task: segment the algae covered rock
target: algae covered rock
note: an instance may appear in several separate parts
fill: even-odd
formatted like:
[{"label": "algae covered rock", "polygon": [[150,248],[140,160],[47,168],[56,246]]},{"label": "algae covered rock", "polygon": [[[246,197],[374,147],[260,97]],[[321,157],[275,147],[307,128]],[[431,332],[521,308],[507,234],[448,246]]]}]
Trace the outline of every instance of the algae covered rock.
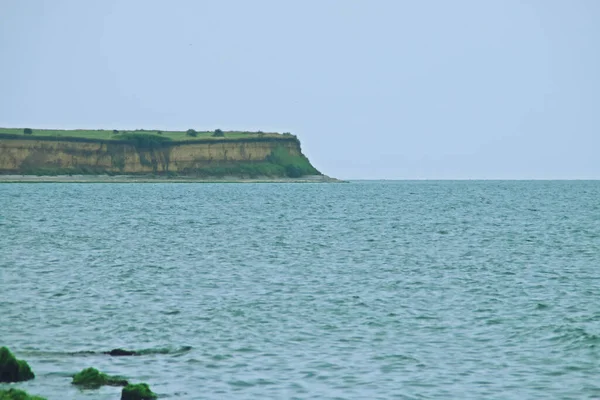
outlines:
[{"label": "algae covered rock", "polygon": [[33,379],[35,376],[26,362],[22,360],[17,360],[7,347],[0,347],[0,382],[4,382],[7,383],[24,381]]},{"label": "algae covered rock", "polygon": [[45,400],[47,399],[37,396],[32,396],[21,390],[12,388],[8,390],[0,390],[0,400]]},{"label": "algae covered rock", "polygon": [[123,349],[119,348],[115,349],[113,349],[107,352],[103,353],[106,354],[113,356],[134,356],[139,355],[137,352]]},{"label": "algae covered rock", "polygon": [[85,388],[91,389],[98,388],[105,385],[114,386],[125,386],[129,383],[125,379],[115,376],[110,376],[101,372],[94,368],[87,368],[73,376],[72,384]]},{"label": "algae covered rock", "polygon": [[121,398],[121,400],[153,400],[157,398],[156,394],[152,392],[147,384],[143,383],[137,384],[130,384],[123,388]]}]

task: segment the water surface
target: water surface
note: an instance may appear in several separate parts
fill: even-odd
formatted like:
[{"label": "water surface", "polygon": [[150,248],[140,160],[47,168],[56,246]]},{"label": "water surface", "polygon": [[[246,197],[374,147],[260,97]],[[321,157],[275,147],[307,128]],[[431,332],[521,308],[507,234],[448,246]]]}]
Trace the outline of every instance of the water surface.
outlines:
[{"label": "water surface", "polygon": [[[147,383],[163,398],[202,399],[541,399],[600,398],[600,182],[358,182],[342,184],[0,184],[0,342],[31,364],[37,379],[16,386],[51,399],[119,399],[119,387],[82,392],[70,385],[70,375],[88,366]],[[144,356],[112,357],[99,353],[117,347],[144,351]]]}]

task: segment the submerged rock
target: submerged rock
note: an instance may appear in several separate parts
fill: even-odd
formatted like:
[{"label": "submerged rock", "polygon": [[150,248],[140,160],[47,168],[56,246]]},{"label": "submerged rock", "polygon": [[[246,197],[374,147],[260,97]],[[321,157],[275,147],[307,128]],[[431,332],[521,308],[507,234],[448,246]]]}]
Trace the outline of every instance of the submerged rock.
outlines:
[{"label": "submerged rock", "polygon": [[33,379],[35,376],[26,361],[21,360],[17,360],[7,347],[0,347],[0,382],[4,382],[7,383],[24,381]]},{"label": "submerged rock", "polygon": [[130,384],[123,388],[121,398],[121,400],[153,400],[157,398],[156,394],[152,392],[147,384],[143,383],[137,384]]},{"label": "submerged rock", "polygon": [[126,350],[118,348],[116,349],[112,349],[111,351],[105,352],[103,353],[113,356],[134,356],[139,355],[137,352],[133,351]]},{"label": "submerged rock", "polygon": [[112,386],[124,386],[128,385],[127,380],[117,376],[110,376],[103,373],[94,368],[87,368],[73,376],[72,384],[86,388],[91,389],[98,388],[105,385]]},{"label": "submerged rock", "polygon": [[47,399],[37,396],[32,396],[24,391],[17,389],[12,388],[8,390],[0,390],[0,400],[45,400]]}]

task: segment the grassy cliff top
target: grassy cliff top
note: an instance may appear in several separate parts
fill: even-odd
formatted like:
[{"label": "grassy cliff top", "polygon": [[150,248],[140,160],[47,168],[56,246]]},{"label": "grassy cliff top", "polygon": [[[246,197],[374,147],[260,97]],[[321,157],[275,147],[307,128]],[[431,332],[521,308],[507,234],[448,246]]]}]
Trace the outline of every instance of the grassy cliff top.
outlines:
[{"label": "grassy cliff top", "polygon": [[129,137],[133,134],[154,135],[159,135],[168,140],[178,141],[203,140],[225,140],[229,139],[236,140],[248,138],[270,138],[274,139],[296,137],[288,133],[283,134],[271,132],[227,131],[195,131],[191,132],[185,131],[169,131],[138,129],[134,130],[93,130],[85,129],[67,130],[45,129],[7,128],[0,128],[0,134],[6,134],[41,137],[64,138],[79,138],[95,140],[122,140]]}]

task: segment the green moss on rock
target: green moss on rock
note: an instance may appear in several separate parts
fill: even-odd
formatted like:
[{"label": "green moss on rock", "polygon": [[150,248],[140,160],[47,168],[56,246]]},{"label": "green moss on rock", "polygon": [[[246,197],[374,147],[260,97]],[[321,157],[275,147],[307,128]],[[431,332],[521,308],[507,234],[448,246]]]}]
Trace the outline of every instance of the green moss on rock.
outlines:
[{"label": "green moss on rock", "polygon": [[153,400],[157,398],[156,394],[152,392],[147,384],[143,383],[137,384],[130,384],[123,388],[121,398],[121,400]]},{"label": "green moss on rock", "polygon": [[17,389],[12,388],[8,390],[0,390],[0,400],[46,400],[46,399],[38,396],[34,396],[30,395],[24,391]]},{"label": "green moss on rock", "polygon": [[7,347],[0,347],[0,382],[4,382],[7,383],[24,381],[33,379],[35,376],[26,361],[21,360],[17,360]]},{"label": "green moss on rock", "polygon": [[129,383],[125,379],[115,376],[110,376],[103,373],[94,368],[87,368],[73,376],[72,384],[85,388],[92,389],[98,388],[105,385],[114,386],[125,386]]}]

